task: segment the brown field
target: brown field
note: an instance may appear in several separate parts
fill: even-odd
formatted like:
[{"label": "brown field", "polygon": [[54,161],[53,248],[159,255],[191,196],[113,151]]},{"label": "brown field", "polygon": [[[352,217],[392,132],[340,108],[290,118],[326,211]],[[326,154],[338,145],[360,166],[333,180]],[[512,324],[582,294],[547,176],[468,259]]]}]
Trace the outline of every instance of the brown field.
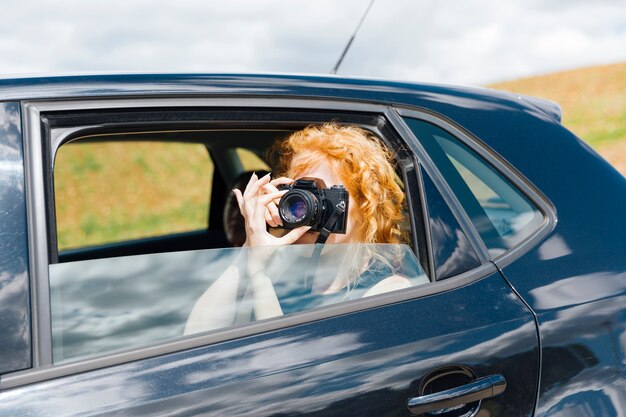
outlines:
[{"label": "brown field", "polygon": [[489,85],[489,87],[549,99],[560,104],[563,111],[563,124],[593,147],[606,159],[626,176],[626,63],[615,64],[578,69]]}]

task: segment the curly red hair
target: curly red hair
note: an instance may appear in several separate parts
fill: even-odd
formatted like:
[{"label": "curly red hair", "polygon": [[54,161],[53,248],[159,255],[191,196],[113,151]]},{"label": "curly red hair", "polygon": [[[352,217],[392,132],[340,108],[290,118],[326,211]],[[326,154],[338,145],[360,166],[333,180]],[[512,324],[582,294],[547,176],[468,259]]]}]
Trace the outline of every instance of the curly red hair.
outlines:
[{"label": "curly red hair", "polygon": [[[401,225],[403,218],[402,206],[404,199],[404,194],[398,182],[392,162],[392,155],[382,142],[371,133],[358,127],[333,123],[325,123],[318,125],[311,125],[290,135],[285,139],[277,142],[270,151],[270,159],[274,159],[275,174],[292,178],[298,178],[298,174],[312,167],[323,157],[337,168],[338,174],[357,206],[363,221],[360,236],[361,241],[367,243],[399,243],[403,236]],[[291,165],[297,155],[297,166]]]}]

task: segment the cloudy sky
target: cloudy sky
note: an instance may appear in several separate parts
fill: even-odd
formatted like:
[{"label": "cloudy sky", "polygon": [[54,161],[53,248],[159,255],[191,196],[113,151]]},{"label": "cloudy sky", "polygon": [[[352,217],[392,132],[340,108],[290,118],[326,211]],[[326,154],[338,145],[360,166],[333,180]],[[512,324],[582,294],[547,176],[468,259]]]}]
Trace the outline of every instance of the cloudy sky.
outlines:
[{"label": "cloudy sky", "polygon": [[[2,12],[0,19],[0,74],[112,72],[272,72],[327,73],[332,69],[371,0],[233,0],[229,1],[193,0],[40,0],[0,1]],[[338,72],[345,75],[442,83],[478,85],[584,66],[626,61],[626,1],[620,0],[375,0]]]}]

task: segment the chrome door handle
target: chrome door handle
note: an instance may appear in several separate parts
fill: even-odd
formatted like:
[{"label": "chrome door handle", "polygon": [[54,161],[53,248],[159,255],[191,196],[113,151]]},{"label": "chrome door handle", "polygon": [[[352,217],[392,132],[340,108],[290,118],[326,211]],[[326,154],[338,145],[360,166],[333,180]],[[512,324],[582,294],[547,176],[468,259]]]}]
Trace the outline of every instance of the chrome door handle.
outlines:
[{"label": "chrome door handle", "polygon": [[407,405],[408,409],[411,414],[417,415],[438,410],[450,408],[497,396],[506,390],[506,379],[500,374],[496,374],[476,379],[468,384],[435,393],[418,396],[409,399]]}]

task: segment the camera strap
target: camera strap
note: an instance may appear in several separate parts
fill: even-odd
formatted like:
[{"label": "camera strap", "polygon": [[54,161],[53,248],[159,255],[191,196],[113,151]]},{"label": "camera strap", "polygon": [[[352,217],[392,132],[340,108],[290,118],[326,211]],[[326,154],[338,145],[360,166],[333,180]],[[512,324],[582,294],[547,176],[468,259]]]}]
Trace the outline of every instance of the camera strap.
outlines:
[{"label": "camera strap", "polygon": [[322,228],[318,237],[315,243],[317,244],[321,244],[325,243],[333,228],[339,216],[345,212],[346,205],[344,200],[336,205],[334,210],[332,214]]},{"label": "camera strap", "polygon": [[312,290],[313,279],[320,257],[322,249],[336,222],[339,216],[343,214],[345,211],[346,206],[345,201],[342,201],[336,205],[332,214],[324,225],[315,243],[315,248],[310,260],[305,279],[305,286],[308,290]]}]

